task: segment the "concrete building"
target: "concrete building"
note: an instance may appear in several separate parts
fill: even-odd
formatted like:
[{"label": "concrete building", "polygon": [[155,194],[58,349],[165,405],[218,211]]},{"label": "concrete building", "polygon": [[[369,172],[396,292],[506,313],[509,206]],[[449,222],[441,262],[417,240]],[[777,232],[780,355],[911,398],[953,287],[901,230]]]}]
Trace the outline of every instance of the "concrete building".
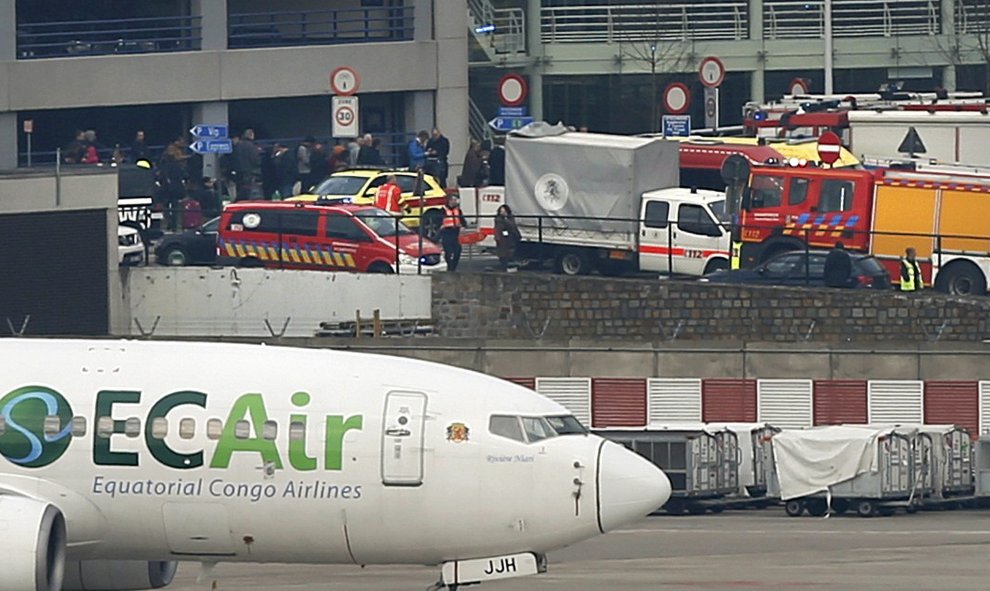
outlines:
[{"label": "concrete building", "polygon": [[[699,62],[706,56],[717,56],[725,65],[726,77],[720,89],[720,123],[739,124],[742,103],[787,94],[794,78],[806,79],[811,93],[875,92],[883,82],[902,80],[908,90],[987,90],[990,55],[990,3],[986,0],[706,0],[684,1],[582,0],[471,0],[471,55],[472,131],[481,133],[483,120],[497,112],[497,80],[508,71],[527,75],[529,84],[530,115],[605,132],[632,133],[649,131],[655,116],[651,107],[662,111],[662,90],[669,82],[685,82],[693,94],[690,112],[697,128],[704,122],[703,89],[698,79]],[[829,65],[832,70],[831,82],[826,82]],[[825,57],[832,46],[830,65]]]},{"label": "concrete building", "polygon": [[298,139],[311,134],[323,139],[331,136],[330,74],[339,66],[349,66],[359,73],[360,128],[384,138],[394,163],[402,160],[406,140],[413,132],[438,125],[452,141],[451,163],[459,163],[466,147],[468,112],[466,0],[283,0],[275,4],[259,0],[172,0],[160,2],[100,2],[0,0],[0,169],[27,164],[25,121],[33,121],[33,162],[52,162],[54,149],[72,142],[74,129],[94,129],[108,151],[117,145],[126,149],[137,130],[146,130],[147,144],[162,147],[196,123],[229,124],[233,134],[248,126],[257,129],[259,139]]}]

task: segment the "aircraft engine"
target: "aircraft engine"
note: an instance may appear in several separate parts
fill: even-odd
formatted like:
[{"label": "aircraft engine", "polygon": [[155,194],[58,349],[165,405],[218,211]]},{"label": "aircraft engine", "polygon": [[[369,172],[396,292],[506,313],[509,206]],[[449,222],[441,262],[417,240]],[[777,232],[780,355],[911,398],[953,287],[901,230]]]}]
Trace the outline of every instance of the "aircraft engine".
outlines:
[{"label": "aircraft engine", "polygon": [[62,587],[66,548],[66,531],[64,518],[61,512],[51,504],[28,498],[3,494],[0,498],[0,589],[7,591],[59,591]]},{"label": "aircraft engine", "polygon": [[172,582],[177,568],[177,562],[145,561],[114,561],[93,560],[77,562],[67,562],[65,580],[62,591],[139,591],[164,588]]}]

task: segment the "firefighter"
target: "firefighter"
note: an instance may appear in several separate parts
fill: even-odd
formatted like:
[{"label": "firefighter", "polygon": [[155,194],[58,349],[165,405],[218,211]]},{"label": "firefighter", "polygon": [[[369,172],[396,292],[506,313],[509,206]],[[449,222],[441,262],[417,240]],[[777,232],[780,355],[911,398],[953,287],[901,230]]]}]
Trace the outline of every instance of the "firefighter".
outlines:
[{"label": "firefighter", "polygon": [[401,190],[397,183],[397,177],[394,175],[389,175],[386,183],[379,187],[376,194],[376,207],[386,210],[396,216],[401,216],[400,200],[401,198]]},{"label": "firefighter", "polygon": [[456,271],[461,253],[460,236],[460,229],[466,226],[466,220],[459,206],[459,200],[457,194],[450,194],[447,204],[443,209],[444,215],[440,230],[440,236],[444,254],[444,258],[448,266],[448,270],[452,272]]},{"label": "firefighter", "polygon": [[912,247],[907,247],[904,257],[900,259],[900,289],[904,292],[916,292],[923,289],[923,280],[920,266],[916,260],[916,250]]}]

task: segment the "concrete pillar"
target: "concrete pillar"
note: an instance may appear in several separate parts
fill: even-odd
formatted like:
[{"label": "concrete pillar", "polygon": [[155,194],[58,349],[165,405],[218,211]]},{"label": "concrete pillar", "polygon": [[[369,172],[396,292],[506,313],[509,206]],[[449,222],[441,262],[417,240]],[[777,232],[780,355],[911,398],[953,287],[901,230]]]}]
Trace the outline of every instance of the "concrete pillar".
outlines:
[{"label": "concrete pillar", "polygon": [[7,170],[17,168],[18,164],[18,137],[17,112],[0,112],[0,170]]},{"label": "concrete pillar", "polygon": [[[208,103],[199,103],[193,106],[193,124],[229,125],[228,106],[228,102],[212,102]],[[219,177],[218,159],[218,154],[203,154],[203,166],[202,175],[213,178]],[[236,133],[236,130],[228,130],[232,133]]]},{"label": "concrete pillar", "polygon": [[204,50],[227,50],[228,38],[228,21],[227,2],[214,0],[191,0],[191,15],[201,17],[201,34],[202,42],[200,47]]},{"label": "concrete pillar", "polygon": [[542,31],[542,17],[541,0],[527,0],[526,25],[527,51],[533,65],[528,70],[529,95],[528,102],[531,116],[538,121],[544,119],[543,90],[543,80],[544,66],[542,59],[544,55],[541,31]]},{"label": "concrete pillar", "polygon": [[468,13],[466,0],[442,0],[443,10],[433,11],[433,27],[437,51],[437,89],[435,94],[434,115],[435,125],[440,128],[449,140],[451,145],[449,157],[448,184],[452,185],[459,174],[469,142],[469,84],[467,60],[468,52]]},{"label": "concrete pillar", "polygon": [[765,72],[767,59],[766,50],[766,44],[764,38],[764,30],[763,13],[764,7],[763,0],[749,0],[749,35],[751,40],[760,42],[761,55],[757,55],[755,68],[750,79],[751,90],[750,95],[751,100],[763,103],[765,96]]},{"label": "concrete pillar", "polygon": [[435,122],[435,92],[431,91],[415,91],[406,93],[405,118],[406,132],[413,133],[423,130],[430,131]]},{"label": "concrete pillar", "polygon": [[433,0],[413,0],[413,7],[414,29],[413,39],[416,41],[431,41],[434,37],[434,13]]},{"label": "concrete pillar", "polygon": [[8,76],[9,68],[2,67],[4,62],[13,62],[16,58],[16,0],[0,0],[0,170],[17,168],[18,136],[17,113],[6,111],[9,107],[6,97],[10,95],[7,86],[9,82]]},{"label": "concrete pillar", "polygon": [[[942,0],[940,9],[941,28],[943,35],[950,41],[959,39],[955,32],[956,0]],[[960,56],[954,52],[941,57],[947,58],[948,64],[943,70],[942,87],[949,91],[954,91],[957,89],[956,78],[956,67],[960,61]]]}]

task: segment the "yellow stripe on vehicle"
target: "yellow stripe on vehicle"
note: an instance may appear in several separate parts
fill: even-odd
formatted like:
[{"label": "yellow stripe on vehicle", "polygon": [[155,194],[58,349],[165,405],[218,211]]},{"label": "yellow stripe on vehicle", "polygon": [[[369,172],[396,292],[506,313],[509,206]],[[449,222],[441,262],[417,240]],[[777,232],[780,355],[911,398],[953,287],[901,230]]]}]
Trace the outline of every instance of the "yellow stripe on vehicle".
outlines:
[{"label": "yellow stripe on vehicle", "polygon": [[237,252],[237,256],[240,258],[244,258],[245,256],[245,251],[242,244],[240,243],[236,243],[235,246]]},{"label": "yellow stripe on vehicle", "polygon": [[279,257],[277,249],[273,246],[268,246],[267,248],[269,255],[269,259],[274,261],[278,261]]},{"label": "yellow stripe on vehicle", "polygon": [[323,264],[327,266],[333,266],[333,258],[331,253],[327,251],[323,251],[322,254],[323,260]]},{"label": "yellow stripe on vehicle", "polygon": [[236,255],[233,245],[230,243],[226,243],[225,246],[225,250],[228,256],[233,257]]},{"label": "yellow stripe on vehicle", "polygon": [[300,259],[298,249],[295,247],[291,247],[289,250],[290,258],[293,263],[300,263]]},{"label": "yellow stripe on vehicle", "polygon": [[301,258],[303,263],[308,264],[312,263],[311,262],[310,257],[308,252],[306,249],[300,248],[299,250]]},{"label": "yellow stripe on vehicle", "polygon": [[348,253],[344,253],[344,256],[343,254],[345,260],[346,266],[352,268],[356,268],[356,265],[352,255]]}]

